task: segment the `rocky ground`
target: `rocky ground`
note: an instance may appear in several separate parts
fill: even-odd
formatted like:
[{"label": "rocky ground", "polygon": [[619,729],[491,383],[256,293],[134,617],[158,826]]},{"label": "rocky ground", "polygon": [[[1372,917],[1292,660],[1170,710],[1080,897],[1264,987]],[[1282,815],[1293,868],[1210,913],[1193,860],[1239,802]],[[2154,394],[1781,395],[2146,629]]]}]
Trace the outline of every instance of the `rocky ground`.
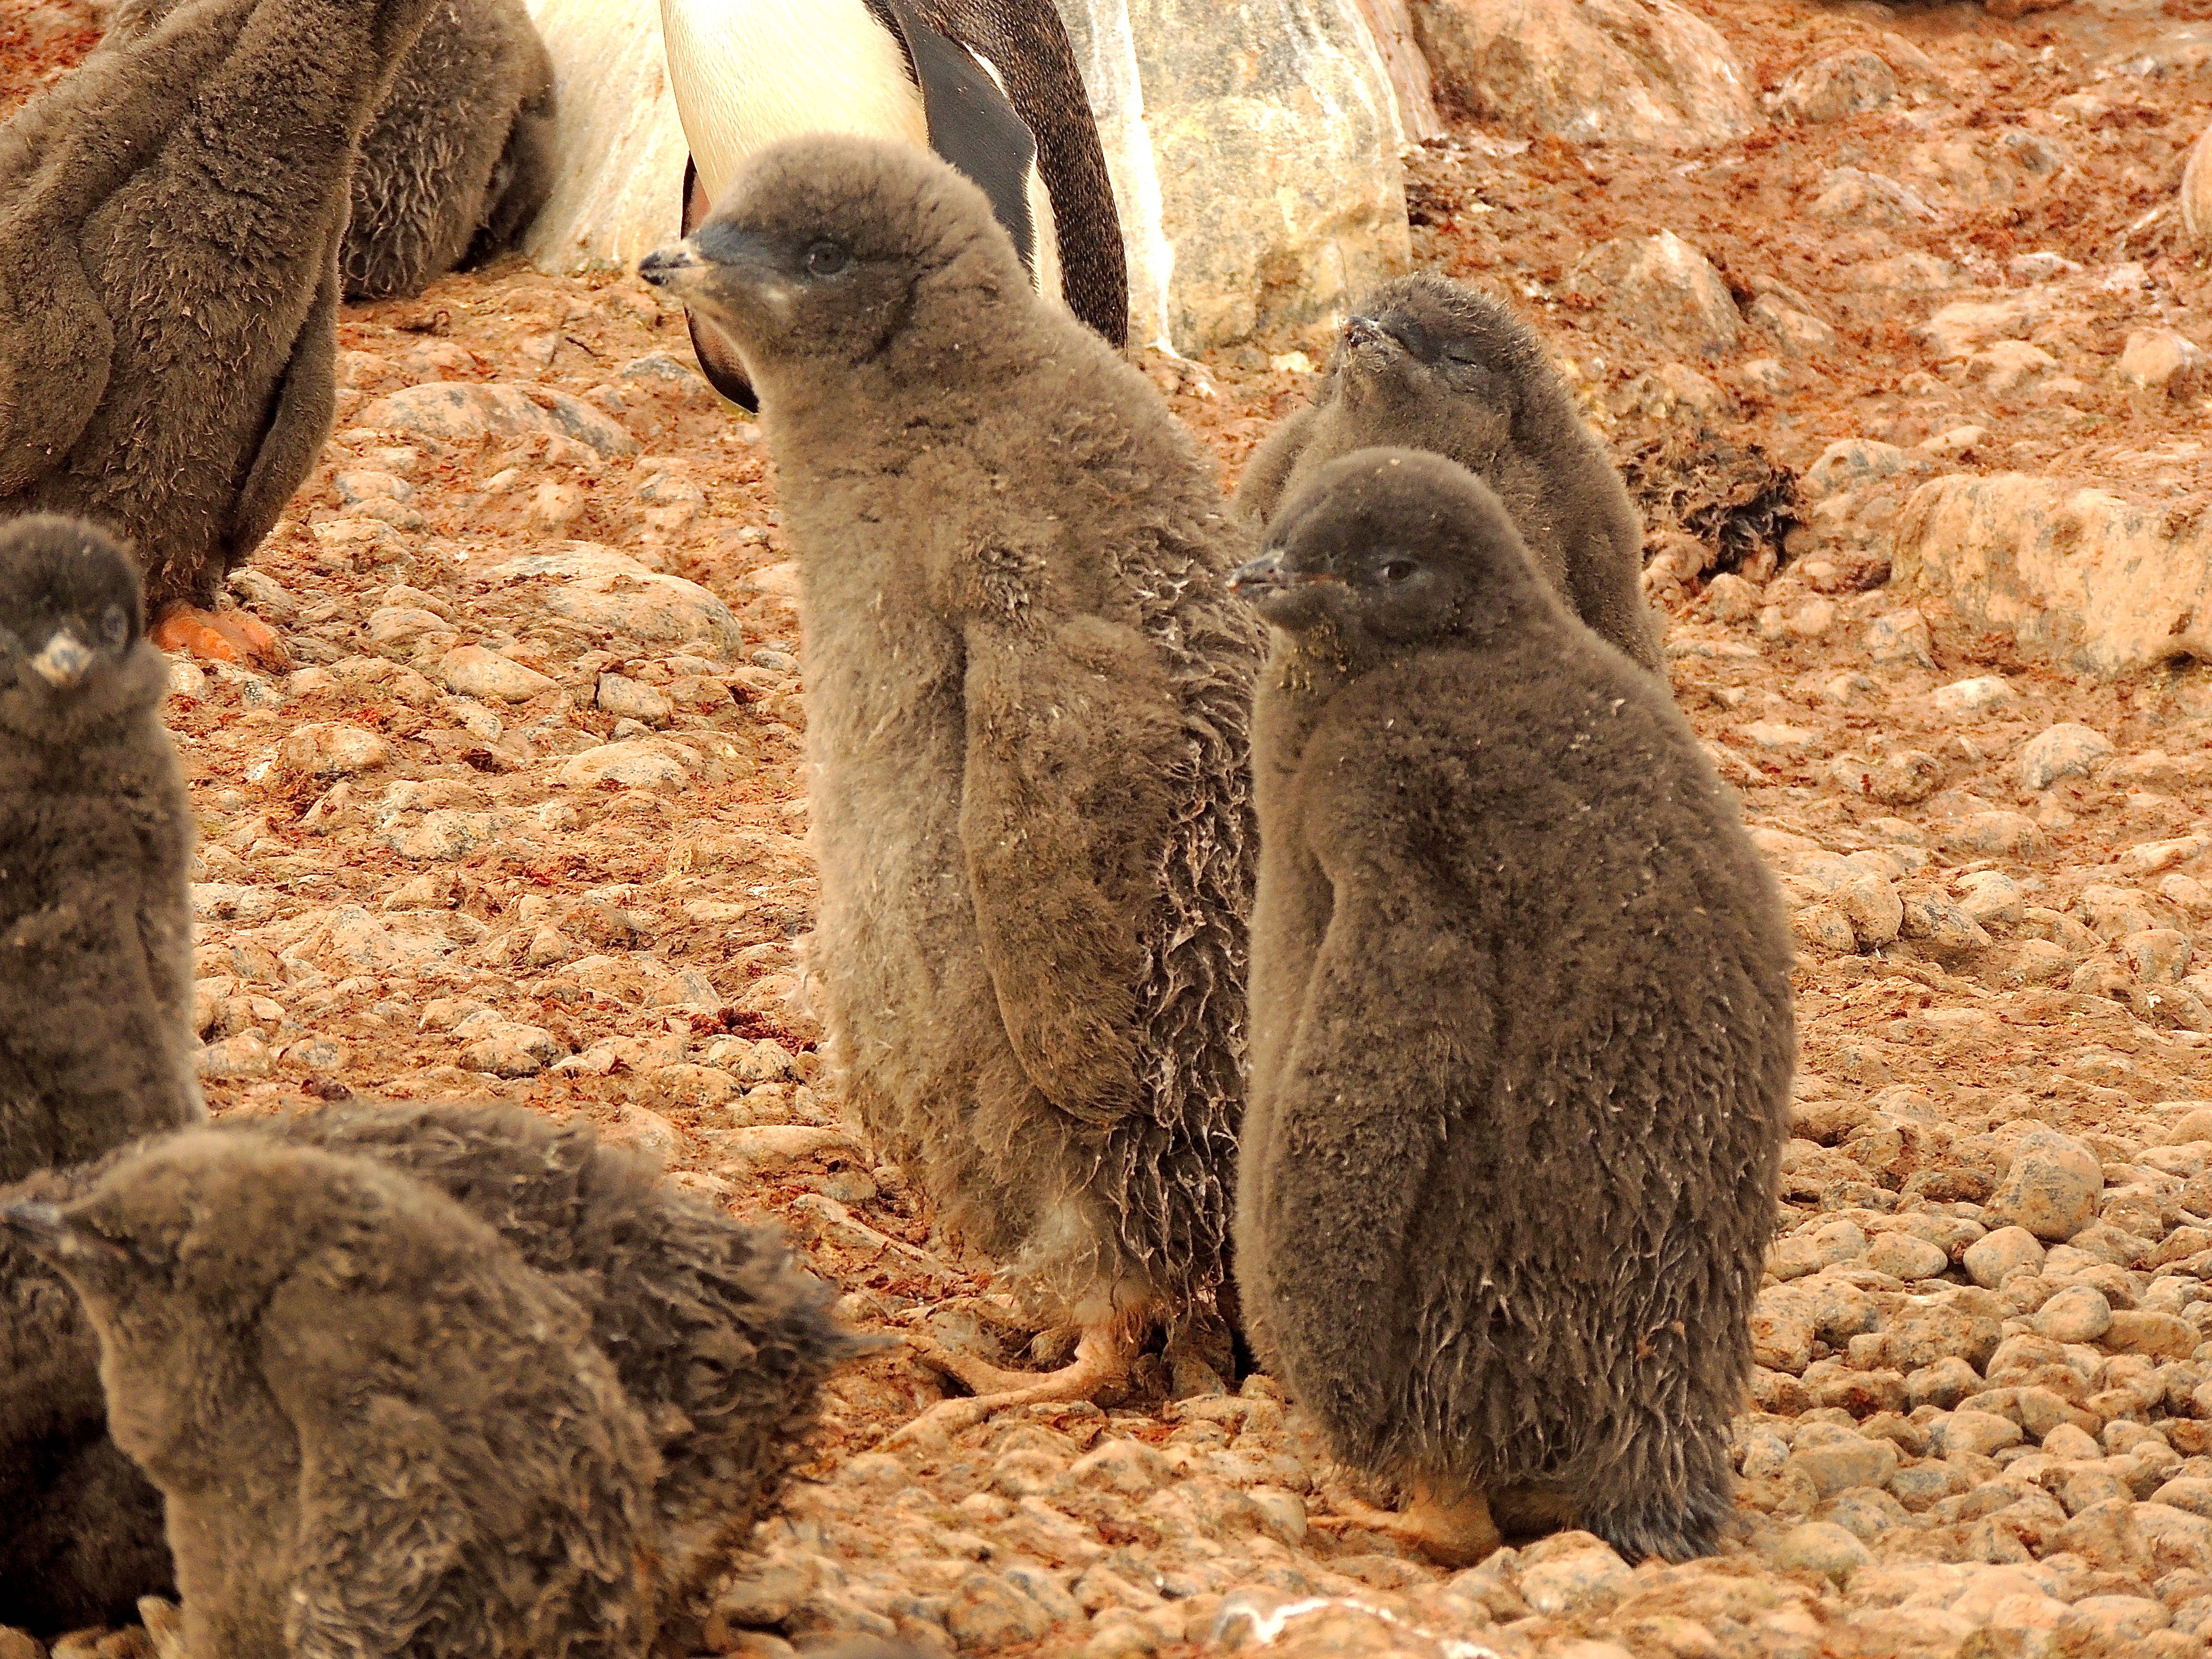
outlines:
[{"label": "rocky ground", "polygon": [[[1733,784],[1793,903],[1803,1053],[1779,1234],[1759,1305],[1754,1395],[1736,1429],[1740,1516],[1718,1559],[1631,1570],[1587,1534],[1562,1534],[1453,1576],[1328,1521],[1336,1478],[1270,1382],[1170,1406],[1141,1370],[1124,1402],[1017,1414],[950,1441],[883,1442],[939,1392],[931,1373],[894,1352],[842,1379],[808,1482],[718,1603],[707,1647],[767,1659],[844,1633],[901,1634],[930,1651],[1180,1654],[1192,1647],[1504,1656],[2185,1656],[2212,1638],[2212,672],[2182,662],[2095,678],[2029,619],[2003,623],[1925,548],[1936,495],[2021,471],[2059,499],[2093,484],[2185,542],[2208,501],[2200,309],[2212,286],[2174,206],[2183,161],[2212,112],[2212,5],[2092,0],[2002,21],[1978,9],[1700,0],[1762,94],[1771,124],[1735,147],[1684,159],[1458,133],[1411,158],[1418,256],[1504,293],[1535,317],[1645,499],[1676,696]],[[243,1112],[341,1091],[504,1097],[589,1116],[743,1212],[777,1218],[870,1329],[923,1320],[988,1346],[989,1267],[929,1231],[916,1192],[849,1136],[814,1050],[796,585],[764,447],[698,380],[681,322],[634,279],[550,280],[513,264],[344,315],[338,425],[323,462],[236,591],[293,650],[287,675],[175,665],[170,714],[201,819],[198,1018],[210,1102]],[[1233,475],[1250,446],[1310,383],[1296,341],[1146,368]],[[14,49],[10,97],[80,46],[63,3]]]}]

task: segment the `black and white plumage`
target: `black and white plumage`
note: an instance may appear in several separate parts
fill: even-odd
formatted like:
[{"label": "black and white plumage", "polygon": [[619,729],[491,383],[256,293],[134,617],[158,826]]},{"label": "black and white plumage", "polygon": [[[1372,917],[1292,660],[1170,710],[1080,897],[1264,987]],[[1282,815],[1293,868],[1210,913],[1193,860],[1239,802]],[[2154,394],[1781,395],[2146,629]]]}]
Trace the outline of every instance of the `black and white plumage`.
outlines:
[{"label": "black and white plumage", "polygon": [[[684,181],[682,232],[688,236],[708,218],[748,157],[782,139],[823,131],[881,137],[932,149],[982,189],[1038,290],[1119,348],[1127,343],[1127,275],[1115,204],[1095,123],[1062,22],[1049,0],[661,0],[663,29],[672,88],[692,153]],[[741,355],[694,313],[691,333],[702,368],[717,390],[749,410],[757,406]]]},{"label": "black and white plumage", "polygon": [[1572,617],[1539,573],[1496,495],[1439,455],[1366,449],[1322,466],[1275,517],[1264,555],[1238,574],[1276,632],[1255,709],[1254,769],[1263,854],[1252,933],[1253,1066],[1239,1170],[1237,1262],[1247,1328],[1262,1358],[1319,1421],[1340,1461],[1401,1486],[1404,1529],[1442,1554],[1471,1557],[1534,1519],[1592,1530],[1631,1557],[1705,1553],[1731,1508],[1728,1431],[1752,1369],[1748,1322],[1772,1227],[1795,1052],[1790,943],[1778,887],[1666,688]]},{"label": "black and white plumage", "polygon": [[1237,505],[1261,524],[1316,471],[1338,457],[1370,447],[1402,447],[1439,453],[1469,469],[1502,500],[1540,572],[1583,622],[1662,679],[1662,629],[1641,592],[1643,525],[1605,447],[1583,422],[1569,389],[1533,330],[1509,308],[1468,286],[1426,271],[1389,281],[1365,297],[1344,326],[1311,405],[1291,415],[1255,451],[1237,486]]},{"label": "black and white plumage", "polygon": [[121,545],[82,520],[37,515],[0,522],[0,1183],[40,1169],[87,1162],[140,1135],[180,1127],[204,1117],[191,1056],[189,859],[195,830],[176,750],[159,717],[167,665],[144,637],[137,574]]},{"label": "black and white plumage", "polygon": [[1058,1381],[972,1366],[955,1372],[997,1399],[1080,1396],[1104,1382],[1144,1327],[1219,1328],[1243,1043],[1242,946],[1253,854],[1243,759],[1260,630],[1224,585],[1248,540],[1222,501],[1212,468],[1139,372],[1032,290],[983,194],[944,162],[909,145],[826,134],[787,142],[756,158],[706,226],[640,270],[732,336],[753,367],[801,579],[813,834],[823,884],[817,936],[832,1048],[858,1115],[915,1171],[942,1215],[1002,1259],[1044,1323],[1081,1331],[1079,1364]]}]

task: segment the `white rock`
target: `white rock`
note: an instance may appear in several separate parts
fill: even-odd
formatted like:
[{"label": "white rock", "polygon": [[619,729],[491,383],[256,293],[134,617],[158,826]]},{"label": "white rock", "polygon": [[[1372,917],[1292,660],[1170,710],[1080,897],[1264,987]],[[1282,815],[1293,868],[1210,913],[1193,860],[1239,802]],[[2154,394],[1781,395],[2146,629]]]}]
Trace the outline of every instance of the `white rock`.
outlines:
[{"label": "white rock", "polygon": [[2019,775],[2022,788],[2039,793],[2064,776],[2088,774],[2098,763],[2114,753],[2112,743],[2094,729],[2078,723],[2063,722],[2049,727],[2028,741],[2019,757]]},{"label": "white rock", "polygon": [[1698,148],[1740,140],[1759,124],[1747,82],[1717,31],[1674,0],[1423,0],[1416,16],[1440,96],[1468,112],[1481,125],[1581,141],[1672,148]]},{"label": "white rock", "polygon": [[1954,682],[1937,689],[1932,697],[1937,711],[1948,714],[2002,709],[2015,701],[2010,684],[2000,676],[1983,676]]},{"label": "white rock", "polygon": [[1867,624],[1864,644],[1869,660],[1877,663],[1907,663],[1932,666],[1932,635],[1924,617],[1916,609],[1907,609],[1875,617]]},{"label": "white rock", "polygon": [[2080,1141],[2052,1131],[2035,1130],[2021,1139],[2005,1178],[1985,1206],[1992,1220],[2021,1227],[2045,1242],[2063,1242],[2094,1220],[2103,1189],[2102,1167],[2095,1154]]},{"label": "white rock", "polygon": [[511,435],[550,434],[583,444],[605,459],[635,454],[638,443],[607,415],[565,392],[537,384],[432,382],[406,388],[362,407],[354,417],[363,427],[413,432],[449,442],[468,442],[489,434]]},{"label": "white rock", "polygon": [[1961,474],[1933,481],[1916,491],[1896,522],[1892,585],[1899,592],[1940,596],[1967,627],[2010,634],[2026,653],[2104,677],[2143,672],[2185,656],[2212,659],[2212,515],[2174,515],[2165,500],[2138,502],[2061,480],[2018,474],[1984,476]]},{"label": "white rock", "polygon": [[651,787],[680,785],[689,778],[698,764],[696,751],[659,740],[633,740],[599,745],[578,753],[563,766],[558,776],[563,783],[585,788],[608,782],[628,787]]},{"label": "white rock", "polygon": [[279,765],[288,771],[310,777],[350,775],[382,766],[390,757],[390,745],[384,738],[362,727],[349,724],[316,722],[300,726],[286,737],[278,751]]},{"label": "white rock", "polygon": [[1735,349],[1742,334],[1742,320],[1728,286],[1702,252],[1669,230],[1648,238],[1624,238],[1600,243],[1582,256],[1569,283],[1570,290],[1581,296],[1608,301],[1622,321],[1650,342],[1691,356],[1717,356]]},{"label": "white rock", "polygon": [[652,569],[599,544],[573,541],[557,553],[528,556],[505,562],[483,574],[484,582],[538,581],[543,586],[544,605],[556,614],[650,645],[673,647],[702,641],[726,661],[741,655],[744,634],[728,607],[702,585]]},{"label": "white rock", "polygon": [[650,726],[665,726],[672,717],[675,707],[671,700],[650,684],[615,673],[602,673],[597,679],[595,703],[602,710],[617,716],[635,719]]},{"label": "white rock", "polygon": [[521,702],[557,687],[556,681],[482,646],[462,646],[447,653],[439,663],[438,672],[447,690],[459,696],[511,702]]}]

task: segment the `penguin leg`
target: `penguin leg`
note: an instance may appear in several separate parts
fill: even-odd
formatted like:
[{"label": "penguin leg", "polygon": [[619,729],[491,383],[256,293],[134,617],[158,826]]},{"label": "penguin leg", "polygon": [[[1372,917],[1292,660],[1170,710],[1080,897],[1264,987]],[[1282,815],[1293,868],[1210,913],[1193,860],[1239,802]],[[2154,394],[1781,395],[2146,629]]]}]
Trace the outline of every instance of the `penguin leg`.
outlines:
[{"label": "penguin leg", "polygon": [[210,611],[180,603],[164,611],[149,632],[155,647],[169,653],[181,651],[199,659],[224,662],[257,661],[272,668],[286,666],[289,658],[275,630],[250,613],[233,607]]},{"label": "penguin leg", "polygon": [[1088,1400],[1125,1376],[1135,1352],[1135,1335],[1119,1320],[1086,1328],[1079,1340],[1073,1362],[1056,1371],[1043,1373],[1012,1372],[941,1348],[933,1339],[906,1338],[926,1361],[966,1382],[971,1370],[979,1381],[999,1385],[969,1397],[939,1401],[889,1437],[888,1445],[959,1432],[983,1422],[999,1411],[1033,1404],[1061,1403]]},{"label": "penguin leg", "polygon": [[1486,1497],[1479,1491],[1455,1498],[1441,1498],[1429,1484],[1417,1476],[1411,1483],[1404,1506],[1397,1511],[1384,1510],[1342,1493],[1330,1495],[1335,1514],[1311,1518],[1310,1524],[1328,1532],[1359,1528],[1381,1533],[1415,1549],[1441,1565],[1456,1569],[1473,1565],[1504,1545],[1503,1536],[1493,1520]]},{"label": "penguin leg", "polygon": [[138,1598],[137,1609],[158,1659],[186,1659],[180,1613],[175,1604],[161,1597],[150,1595]]}]

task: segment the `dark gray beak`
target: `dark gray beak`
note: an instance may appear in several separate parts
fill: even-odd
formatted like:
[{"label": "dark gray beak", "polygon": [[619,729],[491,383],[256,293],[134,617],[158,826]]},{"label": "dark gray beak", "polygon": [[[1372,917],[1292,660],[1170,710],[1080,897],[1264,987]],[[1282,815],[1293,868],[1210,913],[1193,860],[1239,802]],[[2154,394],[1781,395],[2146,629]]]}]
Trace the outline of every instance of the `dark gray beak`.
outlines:
[{"label": "dark gray beak", "polygon": [[679,291],[702,274],[707,264],[699,255],[695,239],[690,238],[649,253],[641,260],[638,269],[641,277],[655,286]]},{"label": "dark gray beak", "polygon": [[1347,319],[1343,329],[1343,336],[1347,344],[1356,347],[1380,343],[1387,337],[1387,331],[1376,319],[1361,315],[1354,315]]},{"label": "dark gray beak", "polygon": [[1231,590],[1241,592],[1254,589],[1267,592],[1281,591],[1291,585],[1292,578],[1282,565],[1280,550],[1270,550],[1239,567],[1230,577]]},{"label": "dark gray beak", "polygon": [[79,682],[93,661],[94,653],[65,630],[57,631],[30,660],[30,666],[40,677],[58,690],[69,690]]}]

